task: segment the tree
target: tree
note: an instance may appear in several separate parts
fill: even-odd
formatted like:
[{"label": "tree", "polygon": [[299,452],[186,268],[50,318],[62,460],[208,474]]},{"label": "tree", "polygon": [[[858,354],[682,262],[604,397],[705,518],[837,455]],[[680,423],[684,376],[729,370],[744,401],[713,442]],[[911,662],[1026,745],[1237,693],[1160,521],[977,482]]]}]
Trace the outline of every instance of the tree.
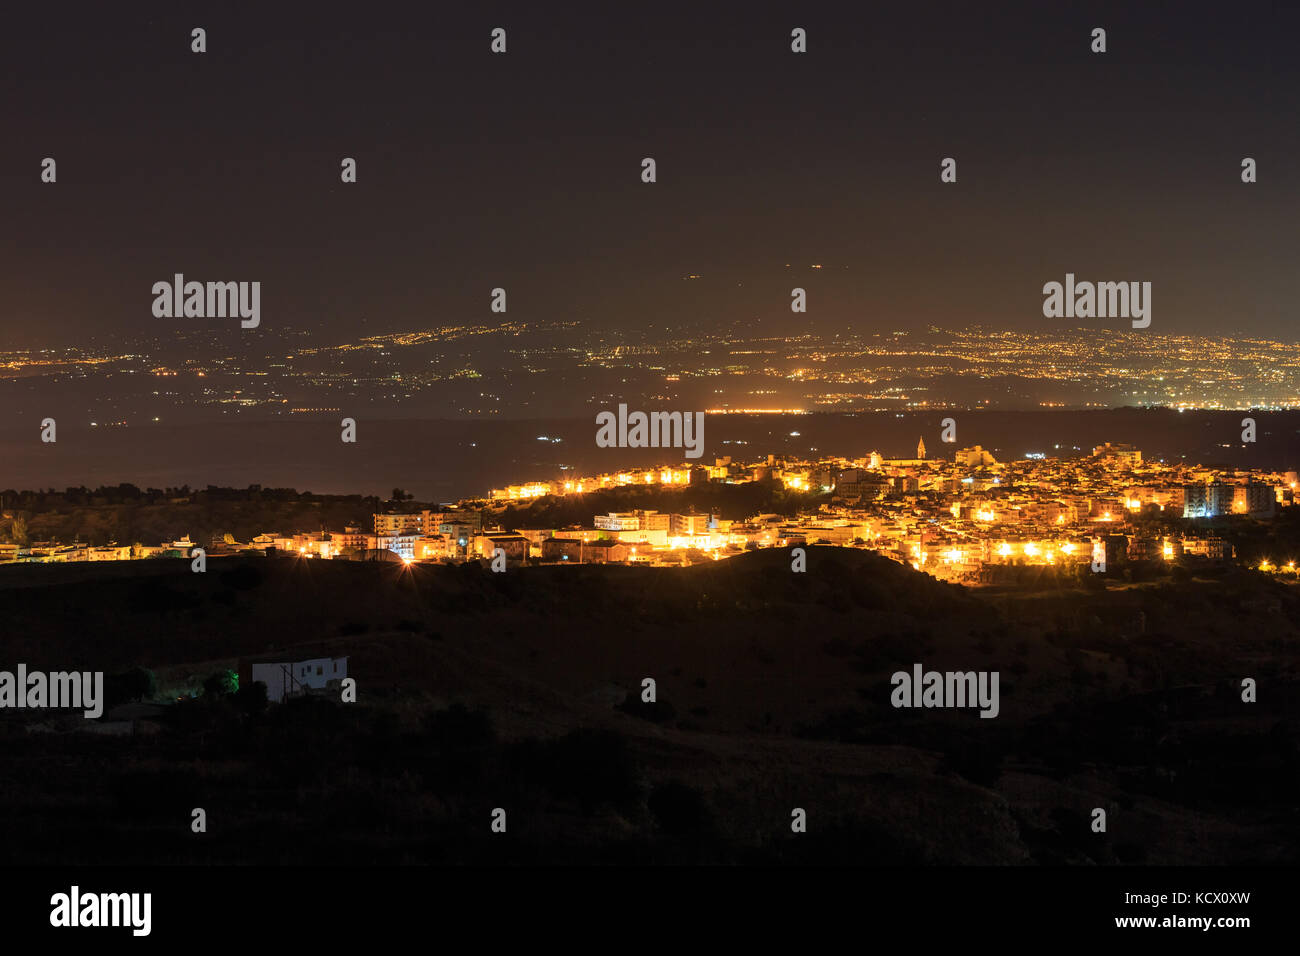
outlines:
[{"label": "tree", "polygon": [[213,674],[206,678],[203,685],[203,695],[223,696],[237,692],[239,687],[238,682],[238,676],[235,671],[227,669]]},{"label": "tree", "polygon": [[28,528],[26,520],[22,515],[17,515],[12,521],[10,531],[10,537],[13,542],[20,545],[26,545],[29,543],[28,532]]},{"label": "tree", "polygon": [[244,712],[251,716],[256,716],[265,712],[268,705],[268,696],[266,683],[262,681],[257,681],[239,688],[236,694],[236,701]]},{"label": "tree", "polygon": [[149,669],[142,667],[134,667],[124,675],[124,690],[130,699],[139,700],[155,696],[158,691],[158,684],[155,674]]},{"label": "tree", "polygon": [[106,701],[106,708],[110,709],[124,703],[153,698],[158,692],[157,679],[151,670],[137,666],[127,671],[106,675],[104,686],[104,694]]}]

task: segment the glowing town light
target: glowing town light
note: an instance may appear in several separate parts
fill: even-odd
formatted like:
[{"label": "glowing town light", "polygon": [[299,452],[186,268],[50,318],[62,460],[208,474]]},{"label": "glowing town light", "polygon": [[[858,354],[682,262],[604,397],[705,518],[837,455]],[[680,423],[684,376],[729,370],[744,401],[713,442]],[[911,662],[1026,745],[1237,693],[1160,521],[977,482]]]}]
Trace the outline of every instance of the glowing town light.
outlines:
[{"label": "glowing town light", "polygon": [[1038,555],[1040,550],[1038,544],[1034,542],[1027,542],[1024,547],[1025,554],[1032,557]]},{"label": "glowing town light", "polygon": [[1270,570],[1271,566],[1267,560],[1261,560],[1258,566],[1258,570],[1262,571],[1266,571]]},{"label": "glowing town light", "polygon": [[976,515],[977,519],[981,521],[993,521],[996,517],[995,512],[988,510],[979,510]]},{"label": "glowing town light", "polygon": [[1061,545],[1061,551],[1066,554],[1072,554],[1075,550],[1075,546],[1072,542],[1067,542]]},{"label": "glowing town light", "polygon": [[1010,544],[1004,542],[999,545],[998,554],[1004,557],[1009,556],[1012,552],[1012,548]]},{"label": "glowing town light", "polygon": [[1064,524],[1066,517],[1064,513],[1057,515],[1056,522],[1058,524]]},{"label": "glowing town light", "polygon": [[1129,510],[1136,511],[1141,507],[1141,502],[1136,499],[1126,499],[1126,505]]},{"label": "glowing town light", "polygon": [[945,560],[949,563],[958,563],[962,558],[962,552],[957,549],[951,549],[945,553]]},{"label": "glowing town light", "polygon": [[1163,545],[1162,551],[1165,559],[1172,559],[1174,555],[1174,548],[1172,543],[1166,541]]},{"label": "glowing town light", "polygon": [[413,559],[410,557],[405,557],[405,555],[402,559],[404,564],[409,566],[412,562]]}]

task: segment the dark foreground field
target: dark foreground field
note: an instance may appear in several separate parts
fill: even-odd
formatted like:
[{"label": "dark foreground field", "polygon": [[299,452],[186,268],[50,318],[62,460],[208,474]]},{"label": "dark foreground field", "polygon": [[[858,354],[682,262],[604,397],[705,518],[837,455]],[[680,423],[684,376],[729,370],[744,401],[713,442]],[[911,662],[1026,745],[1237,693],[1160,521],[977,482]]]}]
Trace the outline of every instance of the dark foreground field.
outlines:
[{"label": "dark foreground field", "polygon": [[[94,566],[28,566],[0,569],[0,669],[153,671],[166,707],[126,737],[79,732],[86,722],[23,711],[0,711],[0,844],[6,863],[752,862],[763,863],[1283,863],[1300,856],[1300,676],[1296,664],[1300,593],[1250,572],[1090,591],[1051,587],[999,592],[962,591],[867,553],[811,548],[807,574],[791,574],[788,554],[766,551],[692,569],[538,567],[493,574],[479,567],[422,567],[283,559],[213,560],[201,575],[183,561]],[[347,654],[359,702],[317,696],[268,707],[247,686],[226,694],[204,680],[267,652],[290,659]],[[917,663],[939,670],[997,670],[1001,676],[1001,714],[990,721],[971,711],[893,709],[889,674]],[[1257,680],[1258,703],[1241,702],[1240,681]],[[657,703],[639,702],[645,677],[657,681]],[[206,810],[207,833],[191,833],[191,810]],[[792,809],[807,811],[807,833],[791,832]],[[493,808],[506,809],[507,832],[491,832]],[[1092,832],[1092,811],[1106,810],[1107,832]],[[113,705],[132,696],[115,681]]]}]

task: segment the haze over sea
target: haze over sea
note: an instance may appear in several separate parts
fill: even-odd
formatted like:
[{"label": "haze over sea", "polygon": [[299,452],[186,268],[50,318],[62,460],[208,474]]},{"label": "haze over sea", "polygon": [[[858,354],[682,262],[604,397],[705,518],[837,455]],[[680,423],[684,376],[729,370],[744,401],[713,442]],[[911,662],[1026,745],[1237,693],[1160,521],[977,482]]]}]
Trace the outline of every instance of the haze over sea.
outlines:
[{"label": "haze over sea", "polygon": [[[156,425],[112,428],[59,425],[57,443],[42,444],[37,427],[0,430],[0,490],[131,484],[145,488],[227,486],[291,487],[320,494],[388,494],[398,486],[423,501],[447,501],[486,495],[492,488],[571,475],[583,476],[659,464],[688,462],[680,449],[603,449],[596,446],[593,419],[504,420],[358,420],[357,444],[343,444],[336,418],[279,422],[237,421],[185,426]],[[760,460],[770,454],[794,458],[861,457],[877,449],[884,457],[914,457],[918,438],[924,437],[929,457],[949,457],[955,449],[980,443],[1002,462],[1035,453],[1064,457],[1086,454],[1103,441],[1133,443],[1149,458],[1273,470],[1300,468],[1300,412],[1184,411],[1127,408],[1079,411],[1073,410],[782,415],[707,415],[702,463],[727,454],[740,461]],[[947,416],[957,420],[957,444],[940,443],[940,421]],[[1257,421],[1257,443],[1241,444],[1241,419],[1249,414]]]}]

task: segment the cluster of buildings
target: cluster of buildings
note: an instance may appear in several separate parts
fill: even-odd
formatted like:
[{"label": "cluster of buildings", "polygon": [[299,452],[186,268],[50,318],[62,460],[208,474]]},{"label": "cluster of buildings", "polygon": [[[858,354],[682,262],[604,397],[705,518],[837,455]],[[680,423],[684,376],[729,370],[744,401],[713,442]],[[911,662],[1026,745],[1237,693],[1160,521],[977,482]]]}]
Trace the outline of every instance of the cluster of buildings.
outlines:
[{"label": "cluster of buildings", "polygon": [[[955,450],[949,458],[927,458],[923,441],[912,459],[885,459],[875,451],[859,459],[826,458],[808,462],[775,457],[747,464],[725,456],[712,462],[517,485],[494,491],[489,501],[440,510],[375,515],[373,531],[259,538],[247,545],[322,557],[384,556],[391,561],[484,561],[503,554],[508,566],[523,563],[630,563],[671,566],[716,560],[757,548],[819,544],[870,549],[943,579],[973,583],[991,580],[1002,566],[1063,566],[1194,557],[1212,562],[1232,559],[1232,545],[1203,522],[1178,520],[1238,515],[1262,521],[1295,504],[1297,474],[1247,472],[1147,461],[1132,445],[1105,443],[1083,457],[1058,458],[1037,454],[1003,463],[979,445]],[[790,490],[819,493],[823,499],[816,509],[799,515],[759,514],[737,520],[710,514],[634,510],[593,515],[589,522],[559,527],[501,526],[498,520],[507,506],[540,498],[637,485],[679,486],[770,481]]]},{"label": "cluster of buildings", "polygon": [[[857,459],[825,458],[810,462],[776,457],[746,464],[723,456],[710,465],[696,464],[516,486],[494,491],[490,499],[410,512],[374,514],[371,528],[286,534],[266,533],[241,543],[226,535],[210,543],[208,553],[257,552],[320,559],[457,562],[505,559],[508,566],[524,563],[632,563],[671,566],[716,560],[757,548],[821,544],[870,549],[943,579],[973,583],[992,581],[1005,566],[1058,566],[1196,557],[1213,562],[1232,559],[1232,546],[1203,519],[1234,515],[1265,521],[1296,502],[1296,472],[1267,473],[1148,461],[1131,445],[1106,443],[1084,456],[1057,458],[1038,453],[1004,463],[979,445],[958,449],[945,458],[928,458],[922,441],[914,458],[887,459],[874,452]],[[633,485],[681,486],[762,482],[817,495],[817,508],[796,515],[760,514],[727,520],[718,514],[637,510],[592,515],[590,521],[556,527],[501,525],[506,509],[548,495],[578,495],[592,490]],[[195,545],[187,538],[155,548],[75,545],[41,551],[0,545],[0,560],[118,560],[157,556],[187,556]]]},{"label": "cluster of buildings", "polygon": [[54,541],[39,541],[24,545],[11,542],[0,542],[0,564],[15,562],[50,563],[120,561],[159,557],[189,557],[196,544],[187,536],[172,542],[164,542],[157,546],[139,544],[127,545],[110,544],[98,546],[81,543],[65,544]]},{"label": "cluster of buildings", "polygon": [[708,480],[719,470],[698,466],[666,466],[649,469],[626,471],[584,478],[570,478],[535,482],[492,490],[490,497],[493,501],[519,502],[533,500],[544,496],[577,494],[632,485],[686,486],[693,481]]},{"label": "cluster of buildings", "polygon": [[[789,460],[770,456],[763,462],[742,463],[725,456],[708,465],[646,470],[515,486],[493,492],[494,504],[638,484],[689,485],[706,482],[768,481],[829,496],[815,511],[795,516],[755,515],[743,520],[725,520],[715,515],[681,515],[642,511],[594,515],[590,525],[565,528],[511,528],[510,560],[678,564],[724,557],[754,548],[822,544],[871,549],[944,579],[974,583],[992,579],[1001,565],[1062,566],[1130,561],[1231,560],[1234,549],[1224,537],[1197,520],[1233,515],[1264,521],[1296,503],[1296,472],[1268,473],[1149,461],[1132,445],[1107,442],[1081,457],[1057,458],[1038,453],[1004,463],[979,445],[957,449],[944,458],[927,458],[923,440],[914,458],[888,460],[875,452],[858,459]],[[477,539],[470,557],[488,557],[498,542],[489,533]]]}]

